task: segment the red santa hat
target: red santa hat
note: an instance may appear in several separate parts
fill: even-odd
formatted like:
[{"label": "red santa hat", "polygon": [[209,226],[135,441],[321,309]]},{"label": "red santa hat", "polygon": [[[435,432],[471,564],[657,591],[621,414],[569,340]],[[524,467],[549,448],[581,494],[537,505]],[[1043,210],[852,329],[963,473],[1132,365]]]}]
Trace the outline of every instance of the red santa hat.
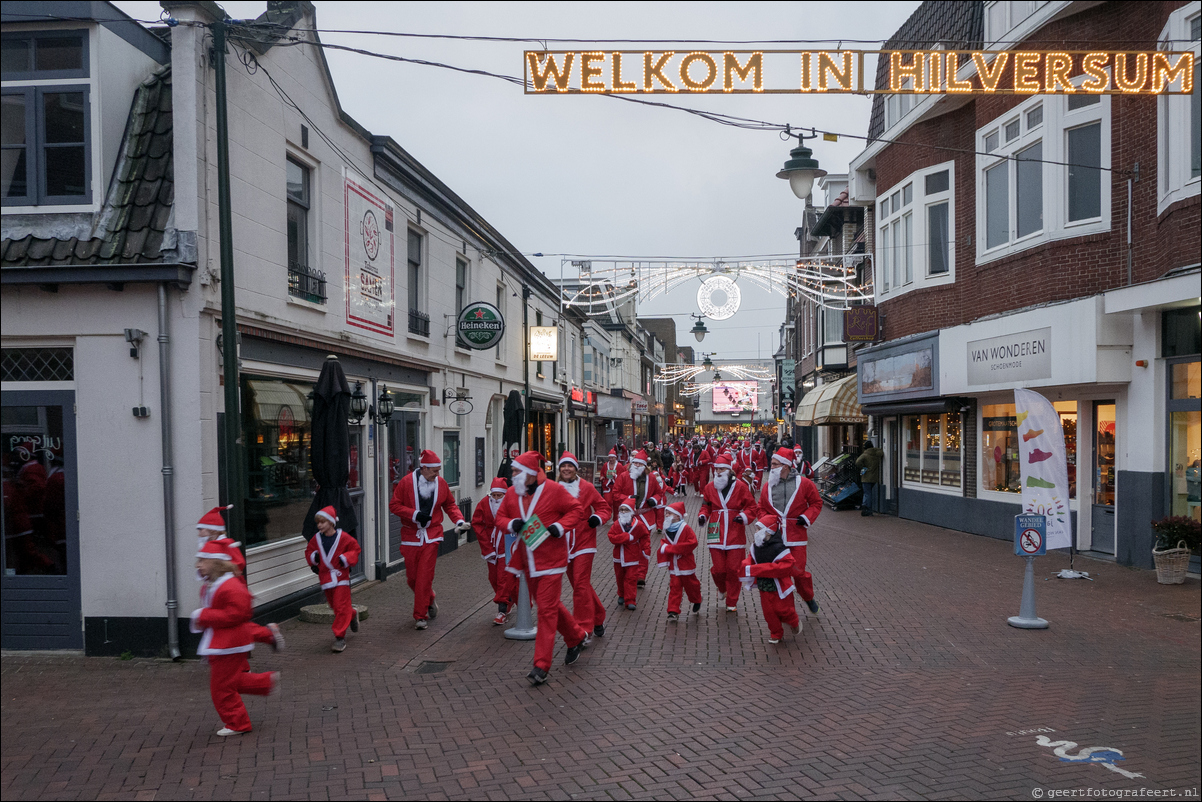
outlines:
[{"label": "red santa hat", "polygon": [[713,470],[731,470],[733,463],[731,456],[728,452],[724,452],[715,458],[712,464]]},{"label": "red santa hat", "polygon": [[491,494],[499,492],[504,493],[508,491],[508,486],[506,482],[503,478],[497,477],[492,480],[489,492]]},{"label": "red santa hat", "polygon": [[338,520],[335,508],[331,505],[321,509],[315,514],[314,518],[324,518],[328,520],[333,524],[337,524],[337,520]]},{"label": "red santa hat", "polygon": [[785,447],[780,447],[774,454],[772,458],[773,463],[779,463],[783,465],[792,466],[795,458],[793,450]]},{"label": "red santa hat", "polygon": [[196,556],[199,559],[210,559],[223,560],[229,562],[236,562],[236,558],[232,554],[238,550],[235,543],[227,539],[208,541],[201,546]]},{"label": "red santa hat", "polygon": [[618,455],[616,449],[612,448],[607,454],[608,459],[617,459]]},{"label": "red santa hat", "polygon": [[685,517],[685,506],[683,502],[676,502],[666,506],[664,511],[672,511],[683,521]]},{"label": "red santa hat", "polygon": [[634,501],[629,496],[622,496],[618,498],[618,508],[625,508],[634,511],[635,507]]},{"label": "red santa hat", "polygon": [[645,451],[640,449],[631,456],[631,462],[646,465],[648,460],[648,456]]},{"label": "red santa hat", "polygon": [[222,513],[223,510],[232,509],[234,504],[223,506],[217,506],[201,517],[197,525],[198,529],[217,531],[224,531],[227,529]]},{"label": "red santa hat", "polygon": [[761,517],[755,522],[756,530],[753,537],[753,541],[756,546],[760,546],[777,531],[779,520],[777,516],[769,514]]},{"label": "red santa hat", "polygon": [[434,451],[427,449],[421,451],[419,465],[421,468],[441,467],[442,462]]},{"label": "red santa hat", "polygon": [[512,467],[519,469],[523,473],[531,475],[538,475],[542,469],[542,458],[538,451],[527,451],[518,456],[512,463]]},{"label": "red santa hat", "polygon": [[558,461],[558,466],[564,465],[565,463],[573,465],[575,467],[579,468],[578,462],[575,456],[569,451],[565,451]]}]

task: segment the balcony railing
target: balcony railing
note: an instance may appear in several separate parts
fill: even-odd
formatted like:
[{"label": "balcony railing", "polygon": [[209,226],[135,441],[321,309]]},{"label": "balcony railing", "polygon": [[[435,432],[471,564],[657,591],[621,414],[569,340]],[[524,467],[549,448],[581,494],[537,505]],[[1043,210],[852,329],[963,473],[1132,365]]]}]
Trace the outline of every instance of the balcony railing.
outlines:
[{"label": "balcony railing", "polygon": [[408,332],[428,338],[430,331],[430,319],[429,315],[414,309],[410,309],[408,315]]},{"label": "balcony railing", "polygon": [[327,298],[325,273],[298,262],[290,261],[288,267],[288,277],[289,295],[314,303],[324,304]]}]

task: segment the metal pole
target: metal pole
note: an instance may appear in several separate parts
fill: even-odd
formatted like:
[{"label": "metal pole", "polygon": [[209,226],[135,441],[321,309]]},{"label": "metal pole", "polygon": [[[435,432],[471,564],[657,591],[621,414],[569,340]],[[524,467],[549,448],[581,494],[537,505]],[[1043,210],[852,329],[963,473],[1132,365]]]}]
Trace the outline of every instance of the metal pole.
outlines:
[{"label": "metal pole", "polygon": [[1048,621],[1037,616],[1036,610],[1034,576],[1034,556],[1024,556],[1026,564],[1023,589],[1019,616],[1008,617],[1008,622],[1012,627],[1027,629],[1043,629],[1049,626]]},{"label": "metal pole", "polygon": [[[388,470],[385,441],[387,436],[387,425],[381,426],[373,415],[369,423],[374,445],[373,464],[375,479],[375,547],[376,551],[375,570],[375,578],[382,581],[387,579],[385,572],[387,561],[387,544],[386,535],[389,511],[387,506],[389,497]],[[371,396],[374,404],[379,397],[378,380],[371,377]]]},{"label": "metal pole", "polygon": [[167,287],[166,283],[159,283],[158,288],[158,324],[161,439],[162,449],[163,501],[166,564],[167,646],[172,660],[178,660],[181,655],[179,645],[177,583],[177,554],[175,538],[175,527],[172,422],[170,386],[169,324]]},{"label": "metal pole", "polygon": [[522,287],[523,311],[523,333],[524,341],[523,345],[524,351],[523,359],[524,371],[524,414],[522,440],[525,451],[531,448],[528,435],[530,423],[530,416],[532,408],[529,372],[529,357],[530,353],[529,332],[529,320],[528,309],[531,290],[524,281]]},{"label": "metal pole", "polygon": [[237,331],[232,236],[226,73],[226,24],[219,20],[213,24],[213,63],[215,74],[219,236],[225,425],[224,435],[227,503],[235,504],[226,517],[230,537],[240,543],[245,543],[242,442],[239,391],[239,355]]}]

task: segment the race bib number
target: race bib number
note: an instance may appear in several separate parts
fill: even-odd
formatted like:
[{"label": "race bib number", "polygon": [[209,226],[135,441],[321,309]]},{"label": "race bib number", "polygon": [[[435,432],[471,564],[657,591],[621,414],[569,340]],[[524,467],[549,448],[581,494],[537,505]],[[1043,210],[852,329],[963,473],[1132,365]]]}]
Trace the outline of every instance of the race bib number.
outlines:
[{"label": "race bib number", "polygon": [[526,523],[519,535],[529,550],[533,551],[550,536],[550,531],[546,528],[537,515],[533,515]]},{"label": "race bib number", "polygon": [[717,521],[707,523],[706,536],[706,540],[707,544],[721,543],[721,534],[720,523]]}]

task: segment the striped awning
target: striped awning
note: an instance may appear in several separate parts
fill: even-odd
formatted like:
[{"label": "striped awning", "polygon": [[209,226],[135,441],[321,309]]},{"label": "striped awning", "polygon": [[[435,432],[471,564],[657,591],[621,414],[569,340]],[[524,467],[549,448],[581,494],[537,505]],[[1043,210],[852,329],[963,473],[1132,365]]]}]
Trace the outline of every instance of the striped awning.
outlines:
[{"label": "striped awning", "polygon": [[858,398],[857,374],[852,374],[829,384],[825,384],[803,397],[796,415],[796,424],[804,426],[866,423],[868,418],[863,414]]}]

